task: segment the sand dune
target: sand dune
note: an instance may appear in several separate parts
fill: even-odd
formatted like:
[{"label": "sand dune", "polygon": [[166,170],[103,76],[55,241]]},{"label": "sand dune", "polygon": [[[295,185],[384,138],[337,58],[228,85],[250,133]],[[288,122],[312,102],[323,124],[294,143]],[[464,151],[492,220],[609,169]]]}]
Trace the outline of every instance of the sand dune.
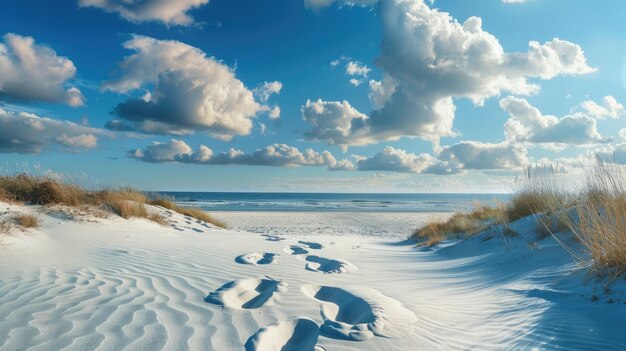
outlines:
[{"label": "sand dune", "polygon": [[[74,220],[35,208],[1,204],[0,220],[18,212],[36,212],[42,220],[42,227],[0,236],[0,350],[260,350],[285,349],[342,351],[347,350],[587,349],[620,350],[626,348],[624,325],[626,287],[617,281],[606,291],[602,282],[588,278],[588,267],[581,266],[551,237],[536,242],[535,228],[525,219],[511,225],[520,235],[505,240],[488,232],[466,241],[446,242],[434,248],[415,248],[413,244],[380,238],[356,236],[309,236],[283,231],[278,242],[247,231],[221,230],[174,213],[169,217],[178,227],[165,227],[140,219],[125,220],[117,217]],[[234,262],[244,252],[270,253],[294,246],[319,254],[283,255],[277,264],[253,265]],[[343,274],[327,274],[306,270],[303,263],[325,265],[320,260],[306,261],[304,255],[349,262],[360,269]],[[311,241],[324,246],[319,251],[303,246],[298,241]],[[560,237],[568,245],[577,245],[572,237]],[[391,226],[398,218],[389,217]]]}]

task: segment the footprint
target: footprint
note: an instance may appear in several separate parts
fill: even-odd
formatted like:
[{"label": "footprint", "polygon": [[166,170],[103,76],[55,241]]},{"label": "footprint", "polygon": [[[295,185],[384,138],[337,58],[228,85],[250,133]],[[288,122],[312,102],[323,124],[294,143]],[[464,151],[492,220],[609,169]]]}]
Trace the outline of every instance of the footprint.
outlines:
[{"label": "footprint", "polygon": [[350,271],[358,270],[358,267],[349,262],[345,260],[337,259],[330,259],[318,256],[312,255],[306,256],[306,261],[309,261],[306,265],[306,269],[310,271],[324,272],[329,274],[334,273],[346,273]]},{"label": "footprint", "polygon": [[343,288],[324,286],[306,285],[301,288],[303,293],[321,302],[321,314],[324,321],[320,329],[321,333],[326,336],[335,338],[358,341],[370,340],[373,336],[392,336],[394,326],[414,323],[418,320],[414,313],[404,307],[400,302],[373,289],[361,287]]},{"label": "footprint", "polygon": [[286,240],[285,238],[273,235],[267,234],[260,235],[266,237],[266,240],[269,241],[279,241]]},{"label": "footprint", "polygon": [[298,255],[307,254],[310,252],[309,251],[302,247],[297,245],[291,245],[287,247],[285,247],[283,251],[291,255]]},{"label": "footprint", "polygon": [[225,306],[233,308],[252,309],[259,308],[269,301],[273,296],[275,292],[287,292],[287,284],[280,281],[274,280],[268,277],[268,279],[256,278],[251,278],[231,281],[205,297],[205,301],[213,304]]},{"label": "footprint", "polygon": [[311,249],[320,250],[324,247],[322,244],[314,242],[306,241],[299,241],[298,243],[306,246]]},{"label": "footprint", "polygon": [[319,325],[314,321],[305,317],[299,317],[288,320],[280,321],[260,329],[246,341],[245,348],[246,351],[310,351],[325,350],[316,345],[319,335]]},{"label": "footprint", "polygon": [[272,253],[258,253],[254,252],[256,253],[244,254],[239,256],[235,258],[235,262],[242,264],[263,265],[267,264],[278,263],[275,257],[280,255]]}]

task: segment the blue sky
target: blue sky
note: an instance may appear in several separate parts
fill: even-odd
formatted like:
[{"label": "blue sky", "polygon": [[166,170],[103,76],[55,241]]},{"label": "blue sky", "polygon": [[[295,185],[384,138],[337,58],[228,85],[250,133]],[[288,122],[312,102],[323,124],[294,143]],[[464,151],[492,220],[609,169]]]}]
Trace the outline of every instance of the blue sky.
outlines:
[{"label": "blue sky", "polygon": [[475,1],[368,0],[338,1],[302,0],[250,1],[196,0],[174,1],[62,0],[51,3],[28,0],[3,4],[0,21],[0,166],[5,174],[25,169],[50,169],[95,185],[130,185],[149,190],[249,191],[434,192],[507,192],[518,171],[527,164],[559,163],[565,171],[594,152],[615,164],[626,161],[624,108],[626,80],[626,43],[622,40],[626,27],[620,17],[626,7],[620,0],[599,5],[588,1],[530,0],[510,4],[501,0]]}]

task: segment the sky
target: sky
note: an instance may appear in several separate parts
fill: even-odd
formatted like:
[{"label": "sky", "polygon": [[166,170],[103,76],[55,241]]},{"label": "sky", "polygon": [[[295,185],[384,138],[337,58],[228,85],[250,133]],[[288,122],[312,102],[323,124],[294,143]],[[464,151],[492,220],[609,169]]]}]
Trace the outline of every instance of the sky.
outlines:
[{"label": "sky", "polygon": [[626,163],[626,43],[623,39],[626,27],[620,16],[626,11],[626,2],[616,0],[599,3],[586,0],[480,0],[468,1],[378,0],[60,0],[53,2],[25,0],[3,3],[0,13],[0,173],[54,172],[91,186],[133,186],[144,190],[195,191],[374,192],[441,192],[490,193],[511,191],[521,170],[528,166],[551,167],[564,174],[574,174],[576,166],[594,157],[621,166]]}]

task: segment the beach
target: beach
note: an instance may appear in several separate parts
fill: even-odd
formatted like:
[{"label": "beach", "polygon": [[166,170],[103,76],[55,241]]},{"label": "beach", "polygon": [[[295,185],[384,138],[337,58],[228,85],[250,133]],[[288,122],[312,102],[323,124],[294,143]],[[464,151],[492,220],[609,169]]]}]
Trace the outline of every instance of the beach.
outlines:
[{"label": "beach", "polygon": [[[37,212],[42,220],[41,228],[4,235],[0,251],[0,350],[72,350],[79,349],[122,350],[313,350],[352,350],[574,349],[620,349],[625,348],[623,283],[615,284],[613,291],[602,291],[551,237],[530,246],[533,229],[530,220],[513,223],[520,235],[507,241],[485,234],[463,241],[448,242],[433,248],[420,248],[396,235],[353,234],[272,231],[272,220],[285,229],[289,213],[255,212],[217,213],[229,222],[252,230],[257,222],[256,234],[239,228],[222,229],[159,207],[149,207],[167,217],[169,226],[161,226],[143,219],[101,218],[66,218],[49,209],[44,212],[37,206],[2,205],[3,217],[22,211]],[[355,228],[353,215],[331,213],[328,226]],[[325,214],[316,213],[312,227],[318,227]],[[300,232],[303,213],[293,221]],[[399,219],[395,213],[387,214],[388,223]],[[362,221],[381,215],[367,214]]]}]

